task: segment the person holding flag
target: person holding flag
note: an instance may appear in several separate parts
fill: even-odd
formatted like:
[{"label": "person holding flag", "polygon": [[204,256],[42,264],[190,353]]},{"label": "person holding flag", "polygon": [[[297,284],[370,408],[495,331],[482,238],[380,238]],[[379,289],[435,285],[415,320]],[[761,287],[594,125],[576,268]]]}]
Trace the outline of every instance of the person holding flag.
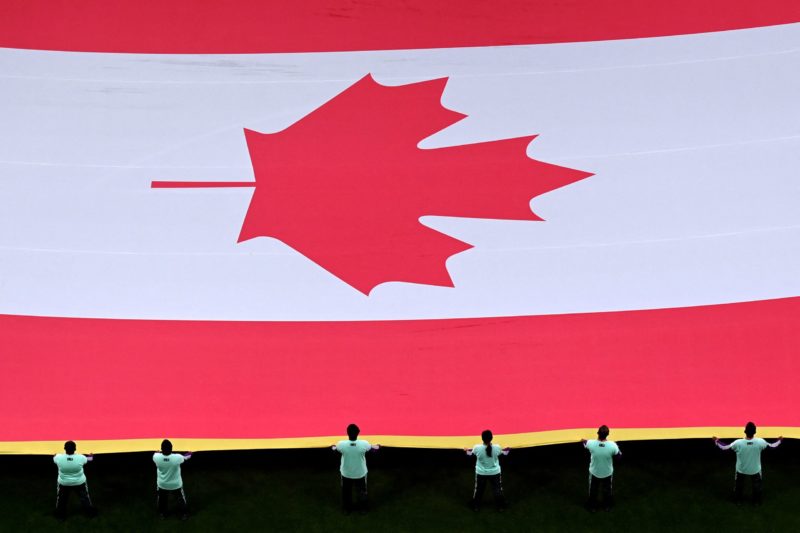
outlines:
[{"label": "person holding flag", "polygon": [[618,445],[613,441],[608,440],[609,428],[605,425],[601,425],[598,429],[598,439],[588,440],[582,438],[581,443],[590,452],[589,479],[589,495],[587,507],[591,512],[596,512],[599,502],[599,493],[602,488],[603,495],[604,509],[609,512],[613,506],[613,457],[621,454]]},{"label": "person holding flag", "polygon": [[366,440],[357,439],[361,429],[355,424],[349,424],[346,429],[348,440],[342,440],[332,446],[332,450],[337,451],[341,454],[340,468],[342,504],[344,512],[349,514],[353,510],[352,497],[353,487],[358,492],[358,507],[362,512],[366,512],[368,502],[366,453],[371,450],[378,450],[380,445],[372,445]]},{"label": "person holding flag", "polygon": [[66,516],[66,509],[69,492],[76,492],[79,498],[84,512],[91,517],[96,516],[96,509],[92,504],[83,467],[94,459],[92,454],[84,455],[76,453],[76,443],[70,440],[64,443],[65,453],[54,455],[53,460],[58,469],[57,488],[57,494],[55,514],[59,520],[64,520]]},{"label": "person holding flag", "polygon": [[164,439],[161,444],[161,451],[154,453],[153,460],[157,468],[157,506],[159,514],[162,519],[166,518],[168,510],[168,501],[170,497],[177,498],[182,521],[188,519],[188,506],[183,486],[181,474],[181,465],[192,457],[192,453],[188,452],[184,454],[172,454],[173,446],[170,440]]},{"label": "person holding flag", "polygon": [[503,510],[506,505],[502,487],[501,469],[499,461],[500,455],[508,455],[510,448],[502,448],[498,445],[492,444],[493,434],[488,428],[481,433],[482,444],[477,444],[472,449],[464,448],[467,455],[476,457],[475,476],[475,481],[472,499],[470,503],[471,508],[475,511],[479,510],[486,484],[491,482],[495,502],[499,510]]},{"label": "person holding flag", "polygon": [[775,448],[781,444],[783,437],[779,436],[775,442],[769,443],[761,438],[755,438],[756,426],[751,420],[744,428],[745,439],[738,439],[727,445],[716,437],[712,437],[716,445],[723,450],[733,449],[737,456],[735,475],[734,500],[737,504],[741,504],[745,480],[750,478],[752,489],[752,502],[759,505],[762,500],[762,493],[763,487],[761,467],[761,452],[768,447]]}]

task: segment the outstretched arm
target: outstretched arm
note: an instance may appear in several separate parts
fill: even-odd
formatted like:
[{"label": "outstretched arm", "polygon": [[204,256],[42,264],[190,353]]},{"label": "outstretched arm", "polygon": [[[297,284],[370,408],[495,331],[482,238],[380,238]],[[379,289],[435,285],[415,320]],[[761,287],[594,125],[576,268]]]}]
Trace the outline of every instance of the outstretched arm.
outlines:
[{"label": "outstretched arm", "polygon": [[727,450],[731,448],[731,444],[726,444],[716,437],[712,437],[712,438],[716,446],[723,450]]},{"label": "outstretched arm", "polygon": [[776,441],[772,443],[768,443],[768,446],[771,448],[775,448],[779,446],[782,442],[783,438],[782,436],[779,436]]}]

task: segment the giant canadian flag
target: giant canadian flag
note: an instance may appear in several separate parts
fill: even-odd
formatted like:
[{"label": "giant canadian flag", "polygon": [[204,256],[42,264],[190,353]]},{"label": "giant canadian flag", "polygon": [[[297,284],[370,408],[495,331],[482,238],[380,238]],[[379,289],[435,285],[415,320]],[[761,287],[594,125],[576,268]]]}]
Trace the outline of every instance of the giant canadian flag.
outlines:
[{"label": "giant canadian flag", "polygon": [[384,445],[444,447],[468,445],[486,427],[516,446],[571,441],[606,423],[619,439],[738,435],[748,419],[760,425],[762,435],[800,436],[800,4],[792,0],[640,2],[636,0],[332,2],[189,1],[11,2],[0,9],[0,452],[53,452],[64,439],[81,440],[97,452],[149,449],[164,436],[192,449],[303,447],[327,444],[352,421]]}]

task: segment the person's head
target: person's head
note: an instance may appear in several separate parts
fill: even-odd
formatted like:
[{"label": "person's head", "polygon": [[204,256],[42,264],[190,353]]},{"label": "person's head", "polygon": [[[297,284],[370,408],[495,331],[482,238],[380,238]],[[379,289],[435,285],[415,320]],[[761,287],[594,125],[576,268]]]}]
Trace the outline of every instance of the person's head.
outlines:
[{"label": "person's head", "polygon": [[598,429],[597,435],[598,435],[599,440],[604,440],[608,437],[609,433],[609,428],[605,425],[601,425]]},{"label": "person's head", "polygon": [[756,431],[756,425],[751,421],[747,423],[745,427],[744,432],[747,438],[751,438],[755,435]]},{"label": "person's head", "polygon": [[487,456],[492,457],[492,446],[491,444],[493,437],[492,431],[487,429],[482,432],[481,437],[482,441],[486,448],[486,452]]},{"label": "person's head", "polygon": [[347,435],[349,439],[349,440],[353,441],[357,440],[360,431],[359,427],[355,424],[349,424],[347,427]]},{"label": "person's head", "polygon": [[70,455],[74,454],[76,450],[76,444],[75,442],[70,440],[71,441],[66,441],[64,445],[64,449],[67,454]]},{"label": "person's head", "polygon": [[168,455],[172,453],[173,447],[173,446],[170,440],[166,439],[164,439],[161,444],[161,451],[164,455]]}]

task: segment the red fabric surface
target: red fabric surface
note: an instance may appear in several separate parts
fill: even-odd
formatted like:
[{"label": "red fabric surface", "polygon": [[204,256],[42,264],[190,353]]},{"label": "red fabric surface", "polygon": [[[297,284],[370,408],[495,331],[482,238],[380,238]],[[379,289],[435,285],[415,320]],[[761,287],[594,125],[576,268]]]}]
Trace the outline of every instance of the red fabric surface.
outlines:
[{"label": "red fabric surface", "polygon": [[797,355],[800,338],[800,297],[768,301],[691,308],[591,314],[497,318],[368,322],[210,322],[78,319],[0,316],[2,343],[0,363],[0,441],[35,440],[153,438],[166,434],[186,438],[263,438],[338,435],[348,422],[357,421],[368,434],[413,435],[472,435],[489,426],[498,434],[597,426],[601,422],[617,428],[740,426],[750,418],[765,426],[800,426],[800,366]]},{"label": "red fabric surface", "polygon": [[636,38],[726,30],[796,22],[800,20],[800,2],[789,0],[734,1],[726,0],[678,0],[654,2],[639,0],[499,0],[492,2],[472,0],[379,0],[374,2],[309,0],[290,2],[251,0],[123,0],[111,2],[107,0],[51,0],[47,1],[5,0],[0,7],[0,47],[82,51],[160,53],[237,53],[366,50],[528,44]]}]

